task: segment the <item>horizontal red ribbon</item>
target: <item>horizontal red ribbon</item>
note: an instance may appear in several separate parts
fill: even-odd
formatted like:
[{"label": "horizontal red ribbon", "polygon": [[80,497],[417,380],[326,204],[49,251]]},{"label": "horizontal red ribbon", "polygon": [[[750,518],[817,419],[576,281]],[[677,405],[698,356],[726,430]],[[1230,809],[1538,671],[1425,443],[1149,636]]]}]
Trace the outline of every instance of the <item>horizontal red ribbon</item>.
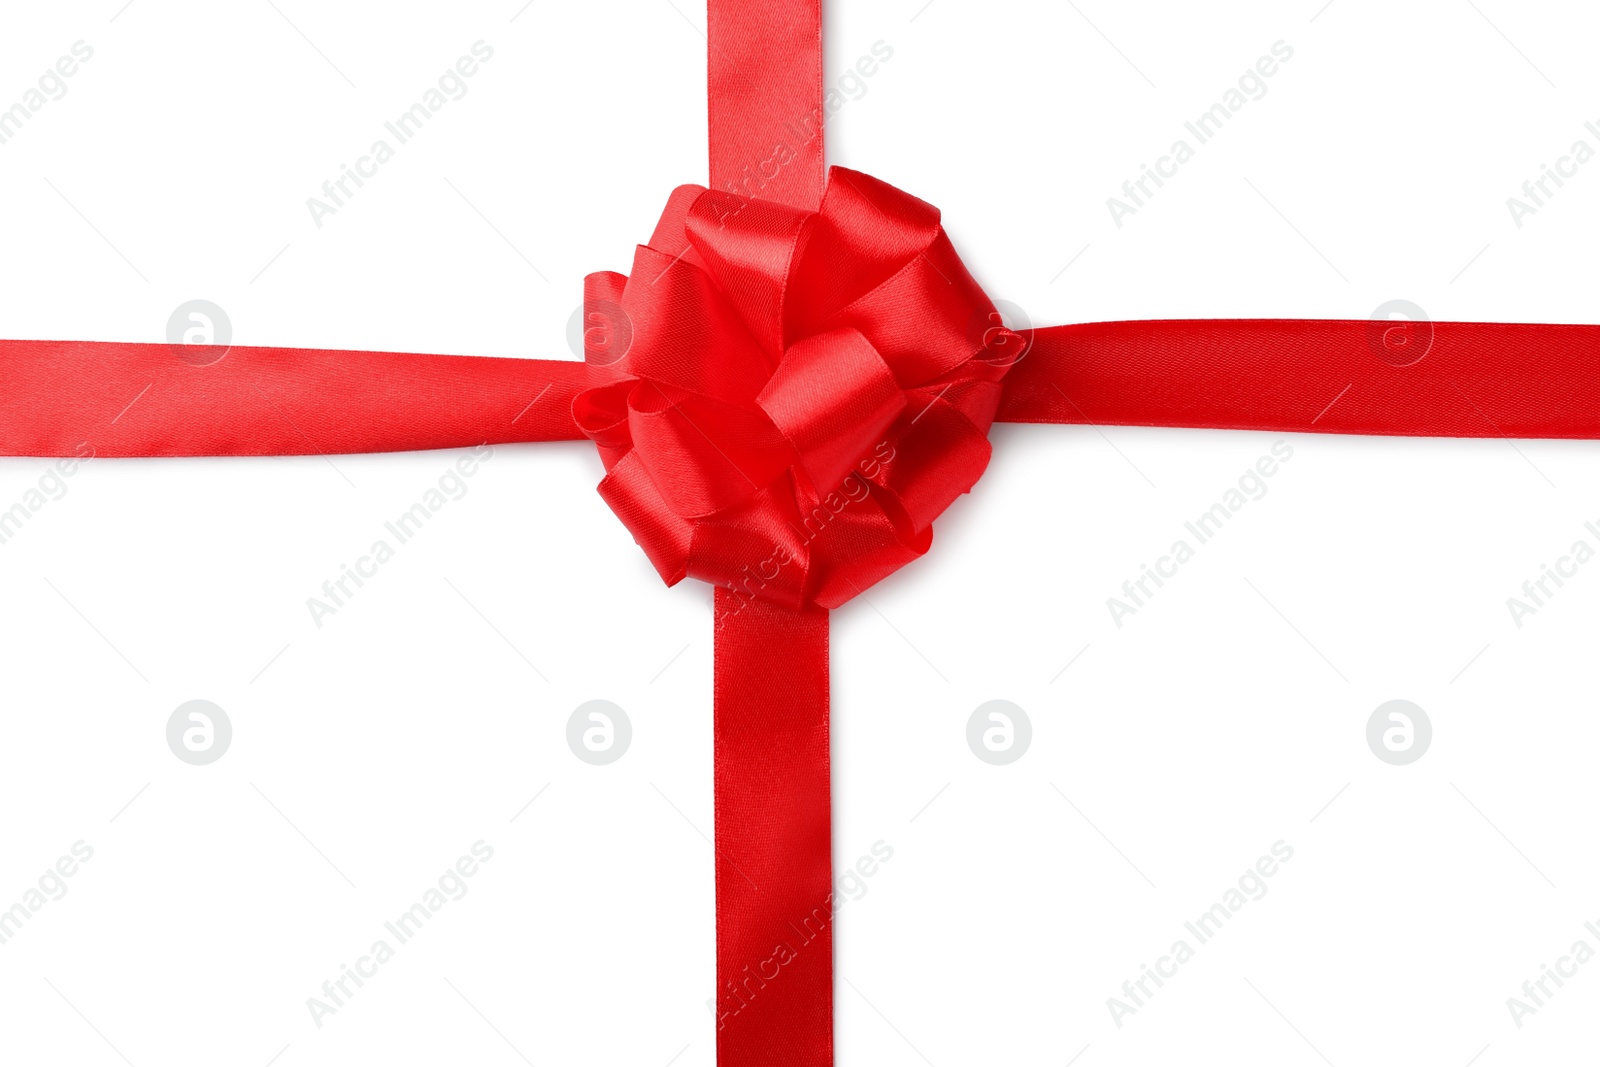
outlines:
[{"label": "horizontal red ribbon", "polygon": [[194,365],[179,357],[184,346],[104,342],[0,341],[0,455],[69,456],[87,441],[97,457],[332,454],[452,448],[488,443],[582,439],[571,413],[572,398],[589,383],[584,366],[577,362],[334,350],[235,347],[207,366]]},{"label": "horizontal red ribbon", "polygon": [[1085,324],[1037,330],[1030,354],[1009,374],[997,421],[1151,426],[1435,437],[1600,438],[1600,326],[1380,320],[1158,320]]},{"label": "horizontal red ribbon", "polygon": [[[1373,349],[1374,322],[1366,320],[1162,320],[1086,324],[1034,330],[1031,350],[1008,374],[996,421],[1448,437],[1600,438],[1600,326],[1445,322],[1411,326],[1413,337],[1433,333],[1427,354],[1410,366],[1395,366]],[[583,439],[570,411],[573,399],[590,384],[584,365],[575,361],[303,349],[236,347],[212,366],[190,366],[163,343],[0,341],[0,456],[71,456],[87,440],[99,457],[330,454],[450,448],[476,444]]]}]

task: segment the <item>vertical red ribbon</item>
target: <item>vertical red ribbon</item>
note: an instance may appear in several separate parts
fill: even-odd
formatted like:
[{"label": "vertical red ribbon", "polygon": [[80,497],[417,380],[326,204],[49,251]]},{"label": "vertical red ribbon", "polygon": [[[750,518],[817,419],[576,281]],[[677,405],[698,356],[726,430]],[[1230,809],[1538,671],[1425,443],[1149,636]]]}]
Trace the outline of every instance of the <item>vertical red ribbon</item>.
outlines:
[{"label": "vertical red ribbon", "polygon": [[[719,1067],[829,1067],[832,1063],[832,938],[828,614],[819,608],[794,613],[720,588],[716,591],[715,679],[715,795],[718,1059]],[[708,78],[710,187],[815,211],[824,188],[820,0],[783,0],[763,4],[708,0]]]},{"label": "vertical red ribbon", "polygon": [[720,1067],[829,1067],[832,1062],[832,939],[828,612],[816,608],[795,612],[718,587],[716,592],[715,683],[715,797],[718,1060]]},{"label": "vertical red ribbon", "polygon": [[782,203],[809,211],[819,207],[825,183],[823,140],[821,18],[820,0],[772,0],[762,4],[743,0],[708,0],[708,102],[711,188]]}]

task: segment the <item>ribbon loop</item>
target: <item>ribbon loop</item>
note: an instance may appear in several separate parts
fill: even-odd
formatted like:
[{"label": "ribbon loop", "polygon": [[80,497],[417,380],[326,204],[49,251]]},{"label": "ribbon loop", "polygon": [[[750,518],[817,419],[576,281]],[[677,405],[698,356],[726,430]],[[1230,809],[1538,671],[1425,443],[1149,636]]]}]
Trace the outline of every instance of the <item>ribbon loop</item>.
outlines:
[{"label": "ribbon loop", "polygon": [[798,452],[801,466],[814,487],[824,492],[838,485],[889,428],[906,405],[906,398],[883,360],[863,334],[850,328],[809,337],[791,346],[757,401]]}]

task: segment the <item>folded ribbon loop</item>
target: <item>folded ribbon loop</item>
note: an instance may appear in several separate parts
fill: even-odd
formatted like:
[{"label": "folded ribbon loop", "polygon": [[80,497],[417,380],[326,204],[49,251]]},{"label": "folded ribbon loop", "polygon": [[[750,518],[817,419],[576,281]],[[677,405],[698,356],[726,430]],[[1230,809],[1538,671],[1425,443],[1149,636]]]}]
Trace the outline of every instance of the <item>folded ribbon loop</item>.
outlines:
[{"label": "folded ribbon loop", "polygon": [[608,472],[599,490],[670,585],[692,576],[788,607],[835,607],[927,551],[933,519],[976,482],[990,458],[987,437],[1018,342],[956,255],[933,207],[865,175],[833,167],[819,211],[687,186],[674,191],[649,244],[638,249],[632,275],[592,274],[586,286],[585,319],[623,318],[585,347],[592,385],[573,401],[574,420],[597,445]]}]

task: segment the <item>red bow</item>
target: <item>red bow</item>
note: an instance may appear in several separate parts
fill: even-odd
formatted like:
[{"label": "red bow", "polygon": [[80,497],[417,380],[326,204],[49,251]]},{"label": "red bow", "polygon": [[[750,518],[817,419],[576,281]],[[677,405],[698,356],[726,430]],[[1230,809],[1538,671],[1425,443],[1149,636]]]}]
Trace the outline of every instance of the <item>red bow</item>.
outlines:
[{"label": "red bow", "polygon": [[574,421],[598,446],[607,471],[599,491],[670,585],[690,576],[791,608],[838,605],[928,551],[933,520],[976,482],[990,459],[987,433],[1001,399],[1000,381],[1024,352],[1027,337],[1009,330],[954,251],[934,207],[864,174],[834,167],[820,209],[814,212],[689,185],[674,190],[650,243],[637,249],[632,275],[590,274],[585,289],[586,357],[594,387],[575,398]]}]

